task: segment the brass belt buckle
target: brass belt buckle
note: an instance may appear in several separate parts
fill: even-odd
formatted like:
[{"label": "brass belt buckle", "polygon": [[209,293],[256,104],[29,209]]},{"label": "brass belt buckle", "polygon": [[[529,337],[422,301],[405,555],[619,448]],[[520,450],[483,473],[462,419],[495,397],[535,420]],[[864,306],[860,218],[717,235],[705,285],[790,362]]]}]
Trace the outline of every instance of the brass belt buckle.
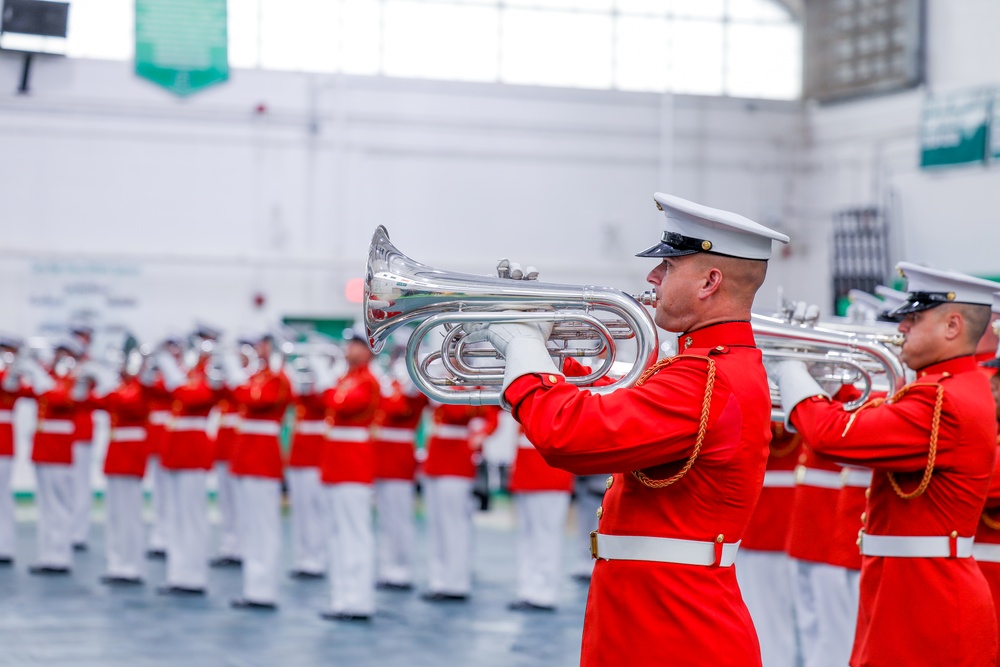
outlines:
[{"label": "brass belt buckle", "polygon": [[590,551],[593,559],[598,559],[598,542],[597,537],[599,531],[595,530],[590,533]]}]

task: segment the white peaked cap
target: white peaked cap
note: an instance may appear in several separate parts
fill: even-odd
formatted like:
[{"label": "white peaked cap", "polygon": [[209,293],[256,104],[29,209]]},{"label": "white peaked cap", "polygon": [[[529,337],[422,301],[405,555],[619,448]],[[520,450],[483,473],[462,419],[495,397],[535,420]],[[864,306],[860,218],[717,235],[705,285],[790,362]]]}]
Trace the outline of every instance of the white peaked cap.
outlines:
[{"label": "white peaked cap", "polygon": [[1000,314],[1000,291],[996,291],[998,292],[994,292],[992,306],[992,312],[995,313]]},{"label": "white peaked cap", "polygon": [[889,313],[890,317],[899,318],[907,314],[924,310],[946,303],[958,303],[988,306],[993,306],[993,295],[1000,287],[1000,283],[978,278],[961,273],[936,269],[907,262],[899,262],[896,267],[900,274],[907,279],[907,301]]},{"label": "white peaked cap", "polygon": [[886,305],[879,297],[859,289],[851,289],[848,293],[848,298],[852,305],[861,308],[865,309],[874,313],[879,313],[885,309]]},{"label": "white peaked cap", "polygon": [[741,215],[695,203],[675,196],[662,193],[654,193],[655,204],[664,214],[664,229],[659,243],[636,255],[640,257],[665,257],[689,255],[698,252],[706,252],[746,259],[767,260],[771,255],[772,241],[789,242],[788,236],[759,224]]},{"label": "white peaked cap", "polygon": [[899,290],[894,289],[884,285],[879,285],[875,287],[875,293],[882,298],[884,303],[883,307],[890,309],[896,308],[907,300],[907,293]]}]

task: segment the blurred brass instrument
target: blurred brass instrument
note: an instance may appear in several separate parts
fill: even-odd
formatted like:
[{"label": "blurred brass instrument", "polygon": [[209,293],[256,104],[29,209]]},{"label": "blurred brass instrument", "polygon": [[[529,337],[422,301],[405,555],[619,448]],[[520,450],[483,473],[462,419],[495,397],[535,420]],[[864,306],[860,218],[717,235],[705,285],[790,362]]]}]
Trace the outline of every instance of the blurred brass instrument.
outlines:
[{"label": "blurred brass instrument", "polygon": [[[862,396],[843,405],[846,410],[854,410],[868,400],[877,380],[891,395],[905,384],[905,369],[894,348],[902,345],[902,335],[890,333],[883,328],[850,324],[826,326],[826,322],[816,327],[793,324],[781,319],[753,314],[752,321],[755,339],[766,360],[776,361],[787,360],[803,361],[809,366],[811,374],[819,382],[861,385]],[[771,382],[772,420],[783,421],[786,417],[777,387]],[[845,330],[836,329],[831,326],[843,326]]]},{"label": "blurred brass instrument", "polygon": [[[423,393],[444,404],[500,405],[504,365],[483,365],[481,360],[500,358],[490,344],[468,343],[466,325],[508,322],[553,322],[548,348],[558,368],[564,357],[604,357],[589,376],[566,379],[578,385],[590,384],[608,373],[618,354],[618,341],[634,339],[636,349],[635,362],[622,378],[612,384],[590,389],[597,394],[632,385],[656,359],[658,343],[655,325],[641,301],[651,304],[651,292],[635,297],[607,287],[576,286],[447,272],[413,261],[392,245],[385,227],[379,225],[372,238],[367,266],[363,313],[370,348],[376,353],[381,350],[391,332],[404,325],[417,324],[408,341],[405,357],[410,378]],[[421,345],[432,330],[446,330],[437,350],[420,358]],[[444,375],[432,372],[432,365],[444,367]],[[598,317],[598,313],[611,313],[612,319]]]}]

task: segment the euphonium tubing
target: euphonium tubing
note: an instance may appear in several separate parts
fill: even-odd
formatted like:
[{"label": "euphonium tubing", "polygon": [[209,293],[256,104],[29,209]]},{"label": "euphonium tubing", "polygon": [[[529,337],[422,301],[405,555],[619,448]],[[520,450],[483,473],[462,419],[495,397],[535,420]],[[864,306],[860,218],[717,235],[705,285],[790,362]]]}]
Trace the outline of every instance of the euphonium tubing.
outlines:
[{"label": "euphonium tubing", "polygon": [[[377,353],[393,330],[410,323],[418,324],[407,342],[407,369],[418,389],[443,404],[501,405],[500,389],[504,366],[476,367],[466,360],[483,354],[468,349],[463,341],[465,325],[507,322],[553,322],[553,357],[581,356],[567,344],[576,341],[597,341],[597,345],[585,348],[584,354],[607,353],[600,366],[585,378],[568,378],[574,384],[588,384],[608,373],[617,355],[616,341],[635,339],[636,361],[624,376],[610,385],[589,388],[596,393],[605,393],[634,384],[645,370],[655,362],[658,347],[656,327],[645,307],[637,298],[611,288],[524,281],[441,271],[410,259],[393,246],[384,227],[380,226],[374,233],[370,247],[365,286],[365,322],[370,347]],[[423,340],[435,327],[447,328],[440,352],[422,360],[417,358]],[[434,377],[429,371],[430,364],[439,360],[450,375]],[[597,317],[595,312],[611,312],[615,319],[608,320]],[[638,297],[650,304],[649,292]]]}]

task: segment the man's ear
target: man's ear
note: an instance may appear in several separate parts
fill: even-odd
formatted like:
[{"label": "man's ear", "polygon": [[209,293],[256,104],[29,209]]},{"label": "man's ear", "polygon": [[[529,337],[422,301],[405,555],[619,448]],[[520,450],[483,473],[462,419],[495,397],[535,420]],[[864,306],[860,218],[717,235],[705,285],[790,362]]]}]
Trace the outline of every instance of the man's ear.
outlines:
[{"label": "man's ear", "polygon": [[718,267],[711,267],[704,276],[703,283],[699,291],[699,298],[706,298],[714,294],[720,290],[723,282],[723,273]]},{"label": "man's ear", "polygon": [[946,315],[943,321],[945,338],[950,341],[964,335],[966,327],[966,324],[963,315],[957,311],[950,311]]}]

